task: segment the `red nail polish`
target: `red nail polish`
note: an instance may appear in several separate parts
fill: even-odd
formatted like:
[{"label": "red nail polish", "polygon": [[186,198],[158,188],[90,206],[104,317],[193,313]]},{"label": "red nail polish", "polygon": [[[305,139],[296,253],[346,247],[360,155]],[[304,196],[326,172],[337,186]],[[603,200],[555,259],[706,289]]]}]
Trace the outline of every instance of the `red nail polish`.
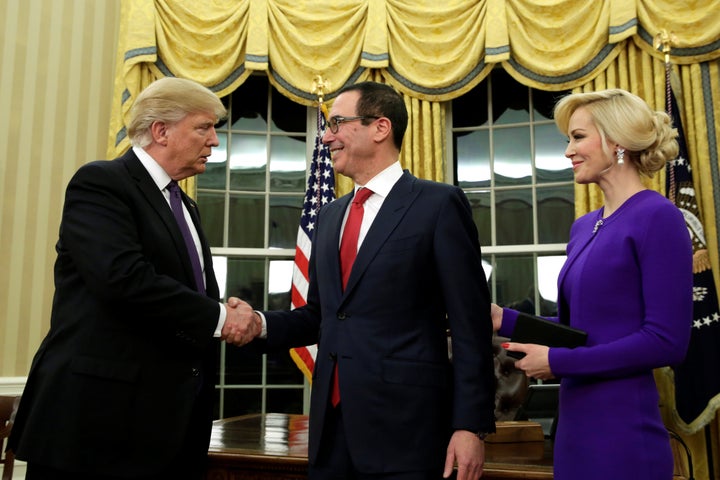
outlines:
[{"label": "red nail polish", "polygon": [[501,346],[502,348],[507,349],[509,347],[509,343],[505,342],[506,343],[502,343]]}]

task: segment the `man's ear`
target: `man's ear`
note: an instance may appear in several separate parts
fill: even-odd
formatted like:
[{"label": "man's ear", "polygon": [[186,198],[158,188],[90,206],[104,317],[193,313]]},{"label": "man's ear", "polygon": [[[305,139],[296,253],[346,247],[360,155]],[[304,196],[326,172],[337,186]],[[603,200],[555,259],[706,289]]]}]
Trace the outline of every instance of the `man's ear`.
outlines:
[{"label": "man's ear", "polygon": [[382,142],[386,138],[391,135],[392,131],[392,124],[390,120],[386,117],[382,117],[375,120],[376,128],[375,140],[378,142]]},{"label": "man's ear", "polygon": [[152,135],[154,142],[164,146],[166,146],[168,142],[167,135],[167,123],[160,121],[154,121],[150,127],[150,131]]}]

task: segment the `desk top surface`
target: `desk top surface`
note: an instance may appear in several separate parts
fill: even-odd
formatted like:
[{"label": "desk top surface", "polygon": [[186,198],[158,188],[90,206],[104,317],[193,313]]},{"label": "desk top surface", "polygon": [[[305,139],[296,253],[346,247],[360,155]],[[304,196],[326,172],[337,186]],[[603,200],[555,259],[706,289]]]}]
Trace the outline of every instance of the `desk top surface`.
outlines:
[{"label": "desk top surface", "polygon": [[[210,457],[242,456],[255,458],[273,457],[290,463],[307,464],[308,434],[308,417],[304,415],[269,413],[264,415],[258,414],[230,418],[214,421],[209,450]],[[486,470],[508,471],[521,470],[529,473],[534,471],[539,476],[530,476],[522,478],[552,478],[552,444],[548,440],[541,442],[536,441],[508,443],[486,443]]]}]

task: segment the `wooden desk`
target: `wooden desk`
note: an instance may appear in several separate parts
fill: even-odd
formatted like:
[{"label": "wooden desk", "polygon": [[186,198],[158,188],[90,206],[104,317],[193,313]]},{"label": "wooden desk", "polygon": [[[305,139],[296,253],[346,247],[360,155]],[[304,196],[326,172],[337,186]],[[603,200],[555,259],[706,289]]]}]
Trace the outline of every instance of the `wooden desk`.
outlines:
[{"label": "wooden desk", "polygon": [[[273,479],[298,480],[307,478],[307,458],[308,424],[307,416],[269,413],[265,415],[249,415],[214,421],[209,451],[209,465],[206,480],[264,480]],[[483,480],[509,479],[542,480],[552,479],[552,448],[548,441],[541,441],[512,443],[486,443],[486,461]]]}]

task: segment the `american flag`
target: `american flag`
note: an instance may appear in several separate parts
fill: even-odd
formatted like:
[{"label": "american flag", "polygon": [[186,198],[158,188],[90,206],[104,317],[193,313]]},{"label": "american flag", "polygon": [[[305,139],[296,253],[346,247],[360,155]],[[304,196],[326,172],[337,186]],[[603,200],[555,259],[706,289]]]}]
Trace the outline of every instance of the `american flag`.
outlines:
[{"label": "american flag", "polygon": [[[297,308],[305,305],[309,282],[308,269],[316,216],[321,207],[335,199],[334,181],[334,174],[329,149],[321,141],[326,129],[326,121],[323,103],[318,107],[317,118],[317,134],[307,184],[302,213],[298,230],[294,262],[291,295],[291,309]],[[311,381],[317,349],[316,345],[291,349],[290,355],[309,381]]]},{"label": "american flag", "polygon": [[684,361],[674,368],[676,411],[681,421],[678,426],[686,433],[693,434],[709,424],[714,418],[720,406],[720,309],[707,249],[704,231],[698,206],[678,104],[671,83],[671,72],[670,65],[666,63],[666,110],[678,131],[679,156],[667,166],[666,184],[667,196],[682,211],[692,238],[694,255],[693,262],[693,325],[688,353]]}]

